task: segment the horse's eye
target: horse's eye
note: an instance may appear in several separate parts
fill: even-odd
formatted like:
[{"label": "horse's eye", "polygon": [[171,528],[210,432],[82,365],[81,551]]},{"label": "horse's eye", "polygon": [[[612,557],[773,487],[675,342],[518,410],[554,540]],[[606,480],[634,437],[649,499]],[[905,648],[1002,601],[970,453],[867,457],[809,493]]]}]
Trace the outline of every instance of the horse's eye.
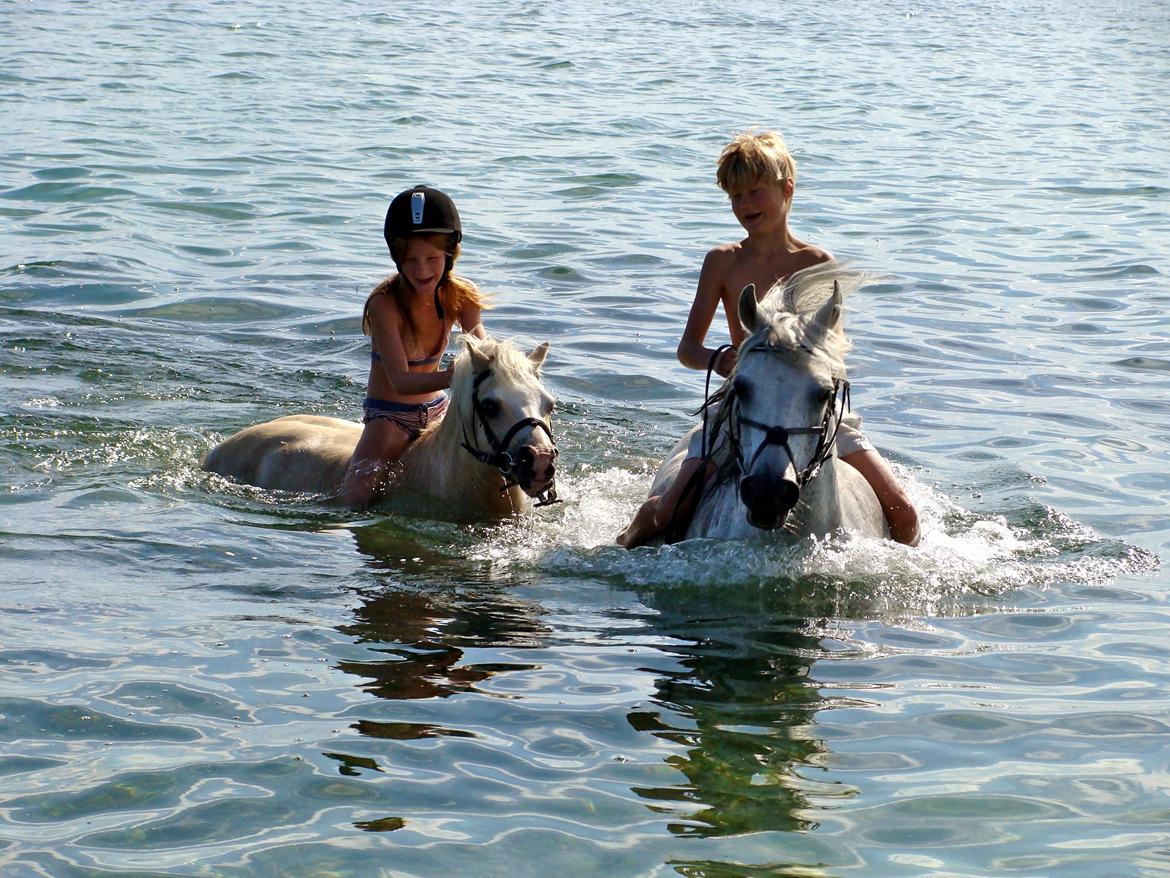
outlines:
[{"label": "horse's eye", "polygon": [[733,381],[733,388],[736,395],[739,399],[745,401],[749,399],[751,394],[751,387],[749,382],[744,377],[740,376]]},{"label": "horse's eye", "polygon": [[490,398],[481,400],[480,404],[484,416],[490,418],[494,418],[499,415],[500,411],[499,403],[495,400]]}]

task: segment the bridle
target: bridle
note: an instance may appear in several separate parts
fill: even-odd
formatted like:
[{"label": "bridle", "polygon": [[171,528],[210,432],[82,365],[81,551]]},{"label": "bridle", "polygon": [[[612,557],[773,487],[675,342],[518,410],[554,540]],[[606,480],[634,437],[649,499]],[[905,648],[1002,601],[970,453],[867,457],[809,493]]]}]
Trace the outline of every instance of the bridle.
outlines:
[{"label": "bridle", "polygon": [[[479,449],[475,440],[474,420],[469,435],[468,424],[463,425],[464,440],[461,444],[475,459],[496,469],[503,479],[501,494],[519,483],[515,475],[517,462],[507,450],[515,436],[526,427],[543,429],[552,443],[554,460],[559,453],[559,449],[546,421],[532,417],[523,418],[513,423],[501,439],[496,436],[479,396],[480,385],[492,374],[492,369],[484,369],[475,376],[473,384],[471,417],[478,422],[491,448],[490,452]],[[541,507],[558,502],[555,480],[536,499],[535,507]]]},{"label": "bridle", "polygon": [[[813,435],[818,436],[816,449],[807,465],[798,471],[795,480],[798,491],[818,475],[821,467],[833,454],[835,441],[841,419],[835,416],[839,399],[842,413],[850,411],[850,384],[845,378],[834,378],[831,395],[827,402],[820,426],[792,427],[766,424],[747,417],[741,413],[739,401],[731,384],[727,404],[736,406],[727,419],[729,441],[737,463],[740,482],[749,475],[761,453],[770,446],[783,448],[795,470],[798,465],[788,441],[790,436]],[[739,425],[744,425],[764,432],[764,439],[745,465]],[[769,348],[762,347],[748,353],[758,351],[769,354]]]}]

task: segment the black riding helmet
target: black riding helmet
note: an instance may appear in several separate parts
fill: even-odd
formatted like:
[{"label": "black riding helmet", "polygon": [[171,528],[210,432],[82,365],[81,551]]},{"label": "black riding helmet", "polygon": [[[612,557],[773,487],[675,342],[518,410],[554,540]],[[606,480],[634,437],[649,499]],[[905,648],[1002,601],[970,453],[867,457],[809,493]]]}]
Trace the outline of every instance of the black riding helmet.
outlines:
[{"label": "black riding helmet", "polygon": [[[400,193],[392,200],[387,212],[384,224],[384,236],[394,262],[398,266],[399,255],[395,251],[394,241],[415,234],[447,234],[449,238],[444,279],[453,267],[456,249],[462,238],[460,217],[452,199],[442,191],[426,186],[419,185]],[[437,287],[435,293],[435,307],[441,319],[444,315]]]},{"label": "black riding helmet", "polygon": [[416,234],[449,234],[452,247],[461,241],[462,235],[459,214],[451,198],[439,190],[425,186],[416,186],[398,194],[392,201],[387,212],[384,225],[384,235],[388,246],[392,246],[393,239]]}]

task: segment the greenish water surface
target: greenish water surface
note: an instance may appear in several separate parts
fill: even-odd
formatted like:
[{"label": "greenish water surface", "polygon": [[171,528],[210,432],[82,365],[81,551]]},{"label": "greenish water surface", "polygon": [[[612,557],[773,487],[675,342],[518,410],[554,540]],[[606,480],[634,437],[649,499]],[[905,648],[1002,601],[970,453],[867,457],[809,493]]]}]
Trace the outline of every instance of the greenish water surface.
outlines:
[{"label": "greenish water surface", "polygon": [[[1170,656],[1164,560],[1170,548],[1169,129],[1165,107],[1170,19],[1163,4],[1013,3],[675,4],[517,3],[129,4],[0,3],[0,675],[0,874],[11,878],[126,876],[1150,876],[1170,874]],[[778,127],[799,160],[795,231],[879,275],[850,305],[852,401],[921,509],[925,535],[919,549],[845,537],[794,549],[699,542],[627,553],[611,545],[701,398],[703,378],[674,360],[704,252],[739,232],[712,172],[719,149],[734,131]],[[357,320],[365,295],[389,269],[380,227],[388,197],[417,181],[443,187],[457,198],[467,232],[460,269],[492,295],[491,332],[552,347],[544,377],[557,396],[563,503],[504,525],[469,527],[402,516],[348,514],[315,498],[273,495],[206,476],[197,460],[215,441],[248,424],[297,410],[356,418],[369,357]]]}]

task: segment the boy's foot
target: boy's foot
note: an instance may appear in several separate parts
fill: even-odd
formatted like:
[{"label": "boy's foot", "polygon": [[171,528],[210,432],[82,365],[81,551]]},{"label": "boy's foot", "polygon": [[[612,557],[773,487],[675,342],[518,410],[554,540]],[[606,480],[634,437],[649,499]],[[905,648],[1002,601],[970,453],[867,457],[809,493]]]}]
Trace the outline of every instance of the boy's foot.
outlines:
[{"label": "boy's foot", "polygon": [[656,496],[646,500],[639,509],[631,523],[615,539],[616,544],[628,549],[634,548],[645,544],[663,530],[665,524],[658,521],[660,508],[660,498]]}]

